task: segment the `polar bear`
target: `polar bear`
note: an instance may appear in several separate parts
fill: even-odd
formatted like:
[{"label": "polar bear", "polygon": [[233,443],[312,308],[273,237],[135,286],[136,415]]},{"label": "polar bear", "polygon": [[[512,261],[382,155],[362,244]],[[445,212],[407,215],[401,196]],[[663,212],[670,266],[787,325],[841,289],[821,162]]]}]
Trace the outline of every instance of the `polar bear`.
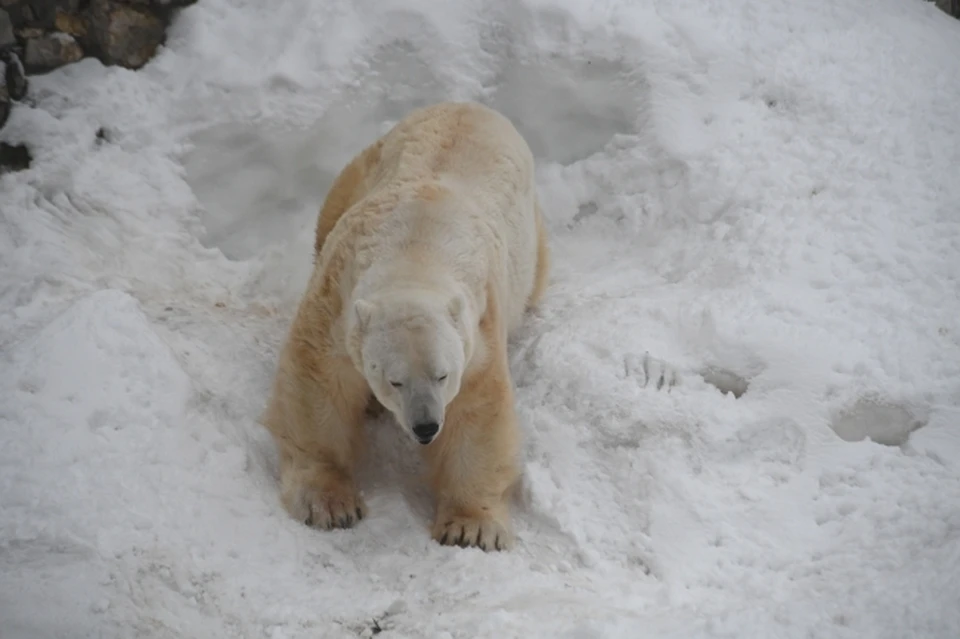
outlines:
[{"label": "polar bear", "polygon": [[528,310],[539,303],[547,285],[550,255],[546,230],[534,184],[534,159],[526,142],[505,115],[476,103],[446,102],[414,110],[344,167],[328,192],[317,222],[313,271],[280,355],[271,397],[263,420],[279,450],[281,502],[293,518],[321,529],[350,528],[368,513],[353,472],[364,447],[364,416],[374,403],[386,408],[424,455],[437,507],[431,537],[442,544],[505,550],[514,547],[508,496],[518,476],[518,431],[513,384],[508,366],[507,341]]}]

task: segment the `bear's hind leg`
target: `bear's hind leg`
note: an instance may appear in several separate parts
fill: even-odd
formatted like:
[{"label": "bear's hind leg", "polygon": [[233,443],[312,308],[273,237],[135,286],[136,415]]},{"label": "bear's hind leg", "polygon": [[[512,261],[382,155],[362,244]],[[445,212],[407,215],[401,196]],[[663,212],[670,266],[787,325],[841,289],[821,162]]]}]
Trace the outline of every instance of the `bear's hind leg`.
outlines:
[{"label": "bear's hind leg", "polygon": [[479,547],[485,550],[508,550],[515,544],[510,522],[509,493],[518,475],[517,456],[519,442],[513,396],[505,355],[496,354],[491,366],[474,374],[451,404],[440,437],[424,450],[430,467],[431,483],[437,499],[437,512],[431,535],[440,544]]},{"label": "bear's hind leg", "polygon": [[301,374],[288,375],[281,368],[265,422],[279,449],[281,502],[291,517],[310,526],[325,530],[351,527],[366,516],[366,506],[355,485],[354,470],[362,444],[364,412],[367,396],[360,392],[345,397],[342,392],[355,384],[345,384]]}]

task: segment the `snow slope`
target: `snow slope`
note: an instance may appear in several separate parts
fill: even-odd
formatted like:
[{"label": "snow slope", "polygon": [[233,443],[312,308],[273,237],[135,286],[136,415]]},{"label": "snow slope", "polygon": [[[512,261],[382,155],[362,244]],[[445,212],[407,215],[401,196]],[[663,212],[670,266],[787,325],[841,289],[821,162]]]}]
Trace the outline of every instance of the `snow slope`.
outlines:
[{"label": "snow slope", "polygon": [[[790,0],[500,1],[348,0],[203,0],[181,13],[164,52],[136,74],[88,60],[33,80],[34,106],[17,108],[1,137],[33,145],[33,168],[0,177],[0,632],[4,639],[71,637],[565,637],[569,639],[699,637],[954,639],[960,635],[960,132],[960,25],[922,0],[799,2]],[[274,450],[258,423],[278,349],[309,270],[312,224],[328,185],[345,160],[415,106],[442,99],[479,99],[512,117],[535,151],[556,259],[548,300],[513,344],[513,365],[525,438],[525,474],[515,514],[520,543],[512,554],[441,548],[428,538],[432,502],[416,479],[417,453],[386,419],[370,424],[374,447],[362,478],[371,517],[353,530],[319,534],[287,518],[277,500]],[[658,389],[657,366],[679,382]]]}]

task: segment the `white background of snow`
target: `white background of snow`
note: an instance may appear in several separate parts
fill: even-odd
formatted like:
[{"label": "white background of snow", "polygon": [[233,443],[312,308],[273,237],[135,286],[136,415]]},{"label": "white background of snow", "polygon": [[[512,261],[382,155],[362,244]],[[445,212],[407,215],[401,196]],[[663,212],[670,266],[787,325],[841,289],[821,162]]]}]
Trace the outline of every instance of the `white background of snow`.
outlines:
[{"label": "white background of snow", "polygon": [[[33,80],[34,107],[17,108],[2,138],[32,143],[34,167],[0,177],[0,635],[5,639],[68,637],[368,637],[377,619],[385,637],[761,637],[952,638],[960,636],[960,286],[960,25],[921,0],[798,2],[791,0],[522,1],[334,0],[203,0],[180,14],[164,52],[136,74],[88,60]],[[318,533],[289,519],[278,504],[272,444],[257,424],[281,341],[307,275],[315,214],[333,176],[348,158],[413,107],[443,99],[478,99],[503,110],[527,136],[540,161],[539,181],[553,237],[556,270],[545,306],[515,341],[513,359],[526,444],[516,552],[492,554],[439,547],[428,538],[432,502],[416,480],[417,455],[387,420],[371,424],[375,446],[362,478],[372,516],[353,531]],[[646,351],[677,368],[682,383],[668,392],[644,386],[641,362]],[[710,365],[750,380],[740,399],[720,393],[697,374]]]}]

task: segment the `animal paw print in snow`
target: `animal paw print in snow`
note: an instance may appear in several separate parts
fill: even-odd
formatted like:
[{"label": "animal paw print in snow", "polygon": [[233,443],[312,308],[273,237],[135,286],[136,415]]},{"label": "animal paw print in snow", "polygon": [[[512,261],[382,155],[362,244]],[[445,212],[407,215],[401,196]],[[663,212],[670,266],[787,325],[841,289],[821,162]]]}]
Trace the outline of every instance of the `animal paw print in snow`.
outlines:
[{"label": "animal paw print in snow", "polygon": [[641,386],[654,388],[658,390],[669,390],[680,383],[680,375],[678,369],[662,360],[651,356],[648,351],[642,356],[628,355],[625,362],[628,374],[636,376],[641,379]]}]

